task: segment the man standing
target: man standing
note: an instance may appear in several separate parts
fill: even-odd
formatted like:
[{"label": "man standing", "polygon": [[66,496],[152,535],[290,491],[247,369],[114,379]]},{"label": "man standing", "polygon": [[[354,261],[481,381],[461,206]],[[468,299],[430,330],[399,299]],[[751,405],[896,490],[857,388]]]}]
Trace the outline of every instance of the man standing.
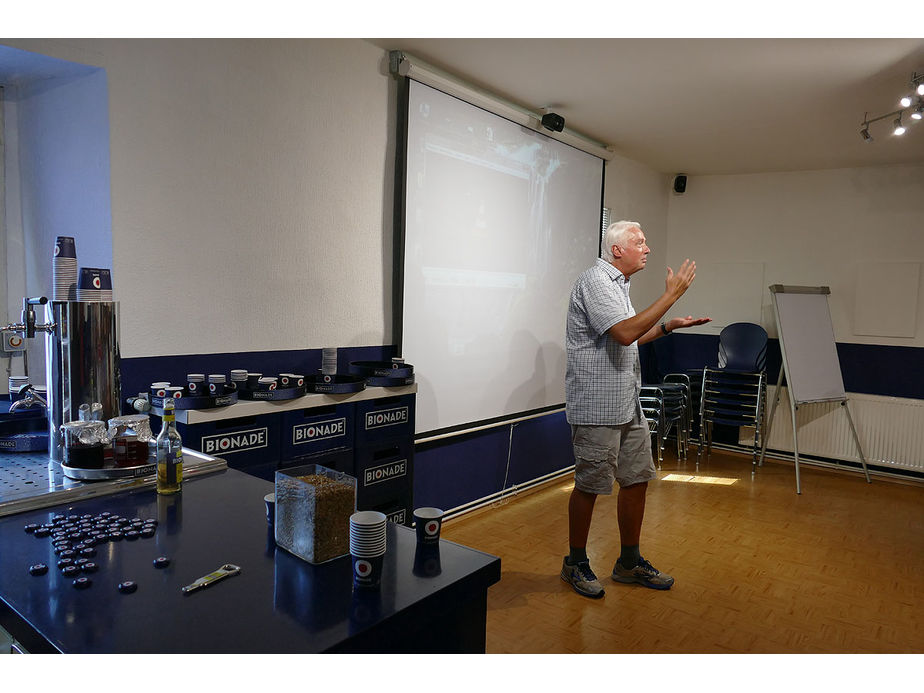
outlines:
[{"label": "man standing", "polygon": [[670,307],[683,295],[695,277],[695,262],[686,259],[676,274],[668,267],[665,292],[650,306],[637,315],[629,298],[630,275],[645,268],[649,249],[639,223],[624,220],[610,225],[605,233],[603,255],[576,280],[570,299],[567,322],[566,418],[571,425],[575,460],[575,485],[569,500],[569,555],[564,558],[560,577],[582,596],[600,599],[605,591],[590,567],[586,546],[596,496],[611,494],[614,482],[620,485],[617,501],[617,521],[620,531],[621,553],[613,568],[612,579],[617,582],[638,583],[654,589],[669,589],[675,580],[656,569],[638,553],[648,481],[656,477],[648,425],[638,398],[642,379],[637,344],[649,342],[674,330],[708,323],[711,318],[675,318],[659,322]]}]

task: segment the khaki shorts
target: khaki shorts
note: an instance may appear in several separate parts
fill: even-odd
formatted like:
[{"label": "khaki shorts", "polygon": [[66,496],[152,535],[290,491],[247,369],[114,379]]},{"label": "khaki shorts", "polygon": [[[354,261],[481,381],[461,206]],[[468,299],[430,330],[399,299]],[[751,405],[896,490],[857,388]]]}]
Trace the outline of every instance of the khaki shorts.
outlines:
[{"label": "khaki shorts", "polygon": [[630,423],[617,426],[572,425],[572,440],[575,458],[575,489],[598,495],[611,495],[615,481],[621,488],[649,481],[657,477],[651,450],[651,436],[647,422],[636,415]]}]

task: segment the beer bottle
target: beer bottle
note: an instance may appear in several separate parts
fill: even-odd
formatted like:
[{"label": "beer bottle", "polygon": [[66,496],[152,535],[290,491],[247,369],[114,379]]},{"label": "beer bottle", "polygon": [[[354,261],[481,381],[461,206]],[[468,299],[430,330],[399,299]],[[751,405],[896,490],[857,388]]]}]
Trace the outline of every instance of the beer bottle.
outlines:
[{"label": "beer bottle", "polygon": [[172,397],[164,397],[162,427],[155,444],[156,451],[157,471],[156,489],[159,494],[173,494],[181,491],[183,461],[181,437],[176,428],[175,419],[175,405]]}]

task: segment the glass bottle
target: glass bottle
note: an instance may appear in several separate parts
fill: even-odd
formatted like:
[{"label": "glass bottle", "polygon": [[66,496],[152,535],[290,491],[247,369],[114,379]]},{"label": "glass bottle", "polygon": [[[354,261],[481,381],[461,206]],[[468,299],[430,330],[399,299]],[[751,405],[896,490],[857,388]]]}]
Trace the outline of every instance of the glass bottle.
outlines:
[{"label": "glass bottle", "polygon": [[181,437],[176,428],[175,419],[175,406],[172,398],[165,398],[163,407],[162,428],[155,441],[157,472],[157,493],[167,495],[176,493],[181,490],[183,462]]}]

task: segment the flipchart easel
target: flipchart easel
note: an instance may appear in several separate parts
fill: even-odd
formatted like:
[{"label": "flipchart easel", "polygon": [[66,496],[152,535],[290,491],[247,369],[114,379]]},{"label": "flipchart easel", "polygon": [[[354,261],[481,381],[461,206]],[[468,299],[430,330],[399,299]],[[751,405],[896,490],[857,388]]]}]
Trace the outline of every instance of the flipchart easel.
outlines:
[{"label": "flipchart easel", "polygon": [[822,402],[839,402],[846,415],[867,482],[871,483],[866,461],[849,408],[839,364],[827,297],[830,293],[829,287],[787,286],[777,284],[769,286],[774,310],[782,362],[760,455],[762,465],[776,408],[779,401],[784,374],[791,411],[797,495],[801,491],[796,412],[801,405]]}]

